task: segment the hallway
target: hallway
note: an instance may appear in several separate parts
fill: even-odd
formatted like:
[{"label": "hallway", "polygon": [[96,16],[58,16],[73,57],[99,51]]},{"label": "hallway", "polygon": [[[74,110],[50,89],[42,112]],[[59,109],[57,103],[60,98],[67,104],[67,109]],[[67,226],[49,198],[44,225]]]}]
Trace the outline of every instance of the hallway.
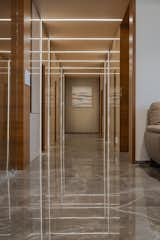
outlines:
[{"label": "hallway", "polygon": [[7,240],[33,240],[37,240],[41,239],[48,240],[73,240],[105,239],[112,240],[156,240],[160,239],[159,225],[160,225],[160,210],[159,206],[160,196],[159,182],[160,184],[159,170],[151,167],[148,163],[141,166],[128,164],[127,156],[121,156],[121,162],[117,154],[110,153],[110,159],[108,163],[105,159],[106,148],[104,152],[104,142],[96,135],[67,135],[65,145],[58,149],[53,147],[49,160],[45,154],[42,160],[42,172],[39,165],[39,159],[34,160],[28,170],[9,173],[8,177],[0,181],[0,239]]},{"label": "hallway", "polygon": [[156,0],[24,0],[0,0],[0,7],[0,240],[160,240],[160,181],[159,166],[152,161],[160,162],[160,124],[159,77],[160,35],[158,31],[160,17],[159,13],[160,3]]}]

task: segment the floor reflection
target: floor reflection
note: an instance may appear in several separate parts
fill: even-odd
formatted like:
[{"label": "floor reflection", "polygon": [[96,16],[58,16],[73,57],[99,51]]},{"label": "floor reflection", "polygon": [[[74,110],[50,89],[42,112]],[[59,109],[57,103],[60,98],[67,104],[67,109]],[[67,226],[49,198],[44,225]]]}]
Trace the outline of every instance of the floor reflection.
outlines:
[{"label": "floor reflection", "polygon": [[99,240],[103,239],[118,240],[159,240],[160,238],[160,175],[159,170],[146,164],[142,166],[134,165],[130,164],[126,155],[118,156],[118,154],[112,150],[109,154],[109,165],[106,156],[108,156],[107,150],[103,143],[102,139],[95,135],[67,135],[65,143],[60,147],[51,148],[49,155],[43,155],[40,163],[40,159],[36,159],[31,163],[30,168],[25,171],[11,172],[1,172],[0,191],[0,239],[9,240],[13,239],[54,240],[87,240],[94,239]]}]

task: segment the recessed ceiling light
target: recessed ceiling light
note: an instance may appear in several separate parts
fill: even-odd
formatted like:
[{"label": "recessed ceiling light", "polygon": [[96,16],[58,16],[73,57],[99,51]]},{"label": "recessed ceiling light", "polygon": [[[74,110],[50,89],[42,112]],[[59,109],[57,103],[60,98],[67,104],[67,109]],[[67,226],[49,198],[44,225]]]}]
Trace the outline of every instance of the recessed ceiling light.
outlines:
[{"label": "recessed ceiling light", "polygon": [[0,18],[0,22],[11,22],[11,18],[5,18],[7,19],[3,18],[1,20]]},{"label": "recessed ceiling light", "polygon": [[[63,73],[66,75],[105,75],[105,73],[100,73],[102,72],[96,73],[92,73],[94,72],[90,73],[86,73],[82,72],[84,73],[78,72],[79,73],[75,72],[70,72],[68,73]],[[121,73],[106,73],[106,75],[118,75]]]},{"label": "recessed ceiling light", "polygon": [[38,22],[36,21],[41,22],[39,21],[46,22],[122,22],[122,19],[120,18],[92,18],[88,19],[84,18],[72,18],[74,19],[68,18],[44,18],[40,19],[34,18],[35,19],[30,19],[30,21],[34,21]]},{"label": "recessed ceiling light", "polygon": [[[106,73],[106,74],[101,72],[97,73],[93,72],[88,73],[90,72],[87,73],[81,72],[70,72],[66,73],[62,73],[65,75],[120,75],[120,73]],[[48,75],[61,75],[60,71],[59,73],[57,72],[55,73],[51,73]],[[38,75],[41,73],[32,73],[32,75]],[[47,72],[46,74],[48,74]]]},{"label": "recessed ceiling light", "polygon": [[[72,66],[68,67],[62,67],[62,69],[68,70],[66,69],[70,70],[72,69],[83,70],[102,70],[105,68],[103,67],[75,67]],[[113,70],[120,69],[120,67],[110,67],[110,70]],[[60,67],[50,67],[50,69],[56,69],[54,70],[61,69],[61,67]],[[34,69],[38,69],[40,68],[36,68]],[[106,68],[107,70],[107,67]]]},{"label": "recessed ceiling light", "polygon": [[79,53],[77,54],[82,53],[89,53],[93,54],[92,53],[94,54],[99,53],[103,53],[101,54],[105,53],[118,54],[120,53],[120,51],[116,51],[102,50],[81,50],[83,51],[79,50],[75,50],[71,51],[73,50],[59,51],[38,51],[34,50],[36,51],[32,50],[34,51],[30,51],[28,52],[35,53],[42,53],[40,52],[45,53],[51,53],[60,54],[65,53],[63,54],[67,53],[65,54],[70,53]]},{"label": "recessed ceiling light", "polygon": [[[73,62],[71,63],[78,62],[106,62],[106,61],[102,59],[103,60],[65,60],[62,59],[58,60],[53,60],[53,62],[65,62],[63,63],[68,62]],[[110,60],[110,62],[120,62],[120,60]]]},{"label": "recessed ceiling light", "polygon": [[0,38],[0,41],[10,41],[12,39],[10,38]]},{"label": "recessed ceiling light", "polygon": [[[63,59],[59,60],[53,60],[47,61],[49,60],[43,60],[42,58],[42,62],[62,62],[67,63],[68,62],[77,63],[81,62],[84,63],[82,62],[87,63],[88,63],[92,62],[90,63],[94,62],[97,63],[95,62],[100,63],[98,62],[102,63],[107,61],[105,60],[61,60]],[[110,62],[120,62],[120,60],[110,60]],[[40,62],[40,60],[31,60],[31,62]]]},{"label": "recessed ceiling light", "polygon": [[40,40],[44,40],[59,41],[118,41],[121,39],[119,38],[109,37],[103,38],[99,37],[101,38],[87,37],[89,38],[80,38],[66,37],[62,38],[64,37],[52,37],[48,38],[29,38],[29,40],[37,41]]},{"label": "recessed ceiling light", "polygon": [[11,53],[11,51],[4,50],[0,50],[0,53]]}]

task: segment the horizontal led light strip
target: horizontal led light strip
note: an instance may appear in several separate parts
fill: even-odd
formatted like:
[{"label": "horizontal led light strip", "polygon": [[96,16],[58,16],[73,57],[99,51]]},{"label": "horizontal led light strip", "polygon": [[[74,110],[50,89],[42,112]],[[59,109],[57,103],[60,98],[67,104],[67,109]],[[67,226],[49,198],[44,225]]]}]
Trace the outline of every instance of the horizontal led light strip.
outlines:
[{"label": "horizontal led light strip", "polygon": [[[64,75],[104,75],[103,71],[102,73],[83,73],[77,72],[79,73],[75,72],[71,72],[69,73],[64,73]],[[120,73],[109,73],[109,75],[120,75]]]},{"label": "horizontal led light strip", "polygon": [[[53,62],[65,62],[63,63],[67,62],[71,62],[74,63],[75,62],[79,62],[77,63],[82,62],[82,63],[85,62],[83,63],[92,62],[90,63],[94,62],[92,63],[96,62],[94,63],[99,62],[105,62],[105,60],[64,60],[60,59],[62,60],[53,60]],[[120,60],[112,60],[109,62],[120,62]]]},{"label": "horizontal led light strip", "polygon": [[3,51],[0,50],[0,53],[11,53],[11,51],[5,51],[1,50]]},{"label": "horizontal led light strip", "polygon": [[[64,63],[70,62],[73,63],[80,63],[78,62],[87,63],[102,63],[106,61],[104,60],[50,60],[49,62],[51,62],[55,63],[53,62],[58,63],[58,62],[61,63],[61,62]],[[117,63],[115,62],[120,62],[120,60],[110,60],[111,64],[113,62]],[[39,60],[31,60],[31,62],[39,62]],[[49,61],[47,60],[43,60],[43,62],[47,62]]]},{"label": "horizontal led light strip", "polygon": [[29,38],[29,40],[36,41],[45,40],[49,41],[47,40],[56,41],[119,41],[120,39],[121,38],[109,37],[103,38],[99,37],[101,38],[92,37],[84,38],[85,37],[80,38],[66,37],[55,37],[47,38],[43,37],[45,38]]},{"label": "horizontal led light strip", "polygon": [[[62,67],[62,68],[67,70],[67,69],[71,70],[71,69],[86,70],[91,70],[89,69],[96,70],[101,70],[99,69],[103,70],[105,68],[103,67],[74,67],[70,66],[72,67]],[[111,71],[112,70],[120,69],[120,67],[110,67]],[[49,69],[56,69],[54,70],[58,69],[61,69],[61,67],[52,67]],[[34,67],[31,69],[40,69],[35,67],[36,68],[34,68]],[[106,68],[107,70],[107,67]]]},{"label": "horizontal led light strip", "polygon": [[97,19],[93,18],[88,19],[84,18],[44,18],[40,19],[34,18],[29,20],[35,22],[41,22],[39,21],[46,22],[122,22],[122,19],[120,18],[95,18]]},{"label": "horizontal led light strip", "polygon": [[[109,53],[109,51],[107,50],[98,50],[100,51],[96,50],[81,50],[83,51],[79,50],[72,50],[74,51],[70,50],[68,51],[50,51],[49,53],[53,53],[57,54],[58,52],[58,54],[65,53],[91,53],[95,54],[98,53]],[[114,54],[118,54],[121,52],[119,51],[110,51],[110,53]],[[37,50],[33,51],[35,50],[31,51],[28,52],[35,53],[40,53],[40,51],[35,51]],[[47,51],[42,51],[42,53],[47,53],[49,52]]]},{"label": "horizontal led light strip", "polygon": [[[67,72],[69,73],[64,73],[64,75],[104,75],[104,73],[103,72],[95,73],[89,72],[91,73],[87,72],[89,73],[79,72]],[[107,75],[120,75],[120,73],[110,73]],[[50,75],[61,75],[61,73],[50,73]],[[41,73],[33,73],[30,75],[38,75]],[[47,72],[46,74],[48,74]]]},{"label": "horizontal led light strip", "polygon": [[10,38],[0,38],[0,41],[10,41],[12,39]]},{"label": "horizontal led light strip", "polygon": [[[104,67],[50,67],[50,69],[62,69],[60,68],[67,69],[72,69],[87,70],[91,70],[89,69],[95,70],[102,69],[103,71]],[[118,69],[120,69],[120,67],[110,67],[111,70]],[[39,67],[33,67],[30,69],[34,70],[35,69],[39,69]],[[46,69],[48,68],[47,66]],[[107,67],[106,68],[107,70]]]},{"label": "horizontal led light strip", "polygon": [[1,20],[0,18],[0,22],[11,22],[11,18],[2,18]]}]

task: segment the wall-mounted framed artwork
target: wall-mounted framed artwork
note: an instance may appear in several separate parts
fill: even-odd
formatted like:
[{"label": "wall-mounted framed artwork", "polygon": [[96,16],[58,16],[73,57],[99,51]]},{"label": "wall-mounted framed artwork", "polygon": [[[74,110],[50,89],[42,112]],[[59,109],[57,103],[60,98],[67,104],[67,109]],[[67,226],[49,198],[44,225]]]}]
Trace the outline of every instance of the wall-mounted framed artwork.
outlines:
[{"label": "wall-mounted framed artwork", "polygon": [[72,89],[72,107],[79,108],[89,108],[93,107],[93,94],[92,87],[88,86],[73,86]]}]

